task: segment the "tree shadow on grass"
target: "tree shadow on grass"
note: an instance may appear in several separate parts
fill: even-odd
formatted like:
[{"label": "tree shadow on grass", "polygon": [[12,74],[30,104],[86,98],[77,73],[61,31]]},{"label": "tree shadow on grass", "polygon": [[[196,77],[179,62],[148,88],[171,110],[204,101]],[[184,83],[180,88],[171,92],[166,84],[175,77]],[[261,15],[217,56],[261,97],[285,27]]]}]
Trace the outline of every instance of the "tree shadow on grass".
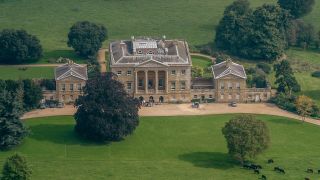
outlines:
[{"label": "tree shadow on grass", "polygon": [[229,154],[218,152],[192,152],[194,153],[190,153],[179,155],[178,159],[179,158],[181,160],[192,163],[193,165],[197,167],[207,168],[224,169],[222,170],[229,169],[234,167],[239,164],[228,155]]},{"label": "tree shadow on grass", "polygon": [[74,130],[74,125],[68,124],[38,124],[40,125],[35,125],[30,127],[31,131],[29,138],[34,139],[38,141],[46,141],[58,144],[72,145],[91,146],[103,146],[108,145],[111,143],[109,142],[93,142],[83,138],[76,134]]}]

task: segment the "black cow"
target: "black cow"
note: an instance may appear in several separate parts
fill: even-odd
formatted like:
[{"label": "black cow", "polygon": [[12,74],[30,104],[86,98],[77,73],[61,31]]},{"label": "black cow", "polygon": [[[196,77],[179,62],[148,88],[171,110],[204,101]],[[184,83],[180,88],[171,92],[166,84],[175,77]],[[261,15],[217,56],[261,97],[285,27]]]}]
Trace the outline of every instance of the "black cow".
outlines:
[{"label": "black cow", "polygon": [[278,167],[274,167],[274,171],[279,171],[281,169]]},{"label": "black cow", "polygon": [[318,174],[320,174],[320,170],[318,170]]},{"label": "black cow", "polygon": [[268,162],[268,164],[274,163],[274,160],[273,159],[269,159]]},{"label": "black cow", "polygon": [[254,172],[256,174],[260,174],[260,171],[257,169],[255,169]]},{"label": "black cow", "polygon": [[285,174],[285,170],[280,168],[279,171],[281,173]]},{"label": "black cow", "polygon": [[309,168],[308,168],[306,172],[309,173],[313,173],[314,172],[313,169]]},{"label": "black cow", "polygon": [[262,175],[261,178],[263,180],[267,180],[267,177],[264,175]]},{"label": "black cow", "polygon": [[310,178],[306,178],[308,177],[304,178],[306,180],[310,180]]},{"label": "black cow", "polygon": [[251,169],[251,165],[249,164],[245,164],[244,163],[243,168],[247,169]]}]

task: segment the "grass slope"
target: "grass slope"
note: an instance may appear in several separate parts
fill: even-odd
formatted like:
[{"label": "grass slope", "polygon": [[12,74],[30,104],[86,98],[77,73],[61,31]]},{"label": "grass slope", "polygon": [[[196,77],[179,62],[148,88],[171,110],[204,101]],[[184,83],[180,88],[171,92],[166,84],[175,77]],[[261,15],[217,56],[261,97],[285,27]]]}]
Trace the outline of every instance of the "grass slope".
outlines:
[{"label": "grass slope", "polygon": [[16,80],[21,79],[44,78],[49,78],[53,79],[54,77],[54,67],[29,67],[25,70],[19,70],[19,68],[17,67],[2,67],[4,66],[0,67],[0,79],[9,79]]},{"label": "grass slope", "polygon": [[[73,131],[74,120],[71,116],[52,117],[32,119],[26,121],[33,132],[21,146],[14,150],[0,153],[0,160],[2,165],[4,159],[15,152],[19,152],[26,156],[33,170],[33,179],[156,179],[219,179],[255,180],[259,178],[251,171],[244,170],[235,164],[228,156],[225,140],[221,133],[221,128],[233,115],[217,115],[211,116],[163,117],[142,117],[140,125],[134,134],[123,141],[109,144],[95,144],[80,140],[76,137]],[[265,168],[261,171],[271,179],[283,180],[288,179],[302,179],[307,176],[313,179],[320,178],[318,174],[310,175],[304,172],[307,167],[319,169],[320,157],[320,147],[318,143],[320,136],[319,127],[281,117],[267,116],[258,116],[258,118],[266,122],[270,130],[272,143],[269,149],[255,160]],[[286,169],[287,175],[277,174],[271,170],[276,164]],[[264,163],[269,158],[275,159],[275,164],[271,165]]]}]

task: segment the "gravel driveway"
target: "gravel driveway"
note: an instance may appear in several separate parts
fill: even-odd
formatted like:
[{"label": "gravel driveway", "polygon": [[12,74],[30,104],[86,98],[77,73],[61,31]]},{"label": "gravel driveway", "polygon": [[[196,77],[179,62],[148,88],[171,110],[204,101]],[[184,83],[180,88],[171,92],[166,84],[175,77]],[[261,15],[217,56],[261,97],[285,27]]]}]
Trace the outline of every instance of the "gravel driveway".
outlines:
[{"label": "gravel driveway", "polygon": [[[142,116],[171,116],[194,115],[222,114],[239,113],[262,114],[281,116],[301,120],[301,117],[292,113],[283,110],[279,108],[272,104],[265,103],[257,104],[238,104],[238,107],[231,107],[226,104],[214,103],[212,104],[201,104],[199,109],[191,108],[191,104],[170,104],[156,105],[152,107],[144,107],[140,110],[139,114]],[[73,115],[77,109],[70,105],[63,108],[51,108],[40,110],[36,110],[26,113],[21,119],[26,119],[30,118],[51,116],[68,115]],[[310,119],[312,118],[307,118],[306,121],[313,124],[320,125],[320,120]]]}]

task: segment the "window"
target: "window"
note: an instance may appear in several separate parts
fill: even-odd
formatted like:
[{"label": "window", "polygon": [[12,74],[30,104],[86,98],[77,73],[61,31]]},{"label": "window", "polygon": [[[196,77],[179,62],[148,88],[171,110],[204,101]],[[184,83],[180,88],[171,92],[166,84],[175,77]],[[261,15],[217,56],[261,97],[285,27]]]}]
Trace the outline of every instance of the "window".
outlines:
[{"label": "window", "polygon": [[81,83],[78,83],[77,87],[78,91],[81,91],[82,87],[81,88]]},{"label": "window", "polygon": [[197,95],[194,95],[194,99],[197,99]]},{"label": "window", "polygon": [[127,82],[127,89],[130,90],[132,89],[132,83],[131,82]]},{"label": "window", "polygon": [[238,81],[236,84],[236,88],[239,89],[240,89],[240,83]]},{"label": "window", "polygon": [[174,70],[172,70],[171,73],[171,75],[176,75],[176,71]]},{"label": "window", "polygon": [[153,51],[147,51],[149,52],[146,54],[151,55],[153,54]]},{"label": "window", "polygon": [[224,99],[224,94],[222,92],[220,95],[220,99]]},{"label": "window", "polygon": [[186,70],[182,70],[181,73],[183,75],[187,74],[186,73]]},{"label": "window", "polygon": [[228,96],[228,99],[231,100],[232,99],[232,95],[231,92]]},{"label": "window", "polygon": [[220,89],[224,89],[224,83],[221,83],[220,85]]},{"label": "window", "polygon": [[139,49],[138,54],[142,54],[142,50],[140,50]]},{"label": "window", "polygon": [[70,84],[70,91],[73,91],[74,89],[74,85],[72,84]]},{"label": "window", "polygon": [[122,73],[122,71],[117,71],[117,75],[121,75]]},{"label": "window", "polygon": [[236,94],[236,99],[239,100],[240,98],[240,94]]},{"label": "window", "polygon": [[232,89],[232,83],[230,82],[228,82],[228,89]]},{"label": "window", "polygon": [[74,97],[73,99],[73,95],[70,95],[70,100],[73,101]]},{"label": "window", "polygon": [[209,95],[209,99],[212,99],[214,97],[211,95]]},{"label": "window", "polygon": [[162,88],[163,86],[164,88],[164,79],[159,79],[158,86]]},{"label": "window", "polygon": [[143,86],[143,79],[139,79],[138,86],[141,87]]},{"label": "window", "polygon": [[127,73],[127,75],[132,75],[132,71],[130,70],[128,70]]},{"label": "window", "polygon": [[175,82],[171,82],[171,90],[175,90],[176,88],[176,83]]},{"label": "window", "polygon": [[185,81],[181,81],[183,82],[180,82],[180,88],[181,90],[185,90],[186,85]]},{"label": "window", "polygon": [[61,84],[61,90],[63,91],[67,90],[65,88],[65,84]]},{"label": "window", "polygon": [[264,98],[267,99],[268,95],[267,93],[264,93]]}]

